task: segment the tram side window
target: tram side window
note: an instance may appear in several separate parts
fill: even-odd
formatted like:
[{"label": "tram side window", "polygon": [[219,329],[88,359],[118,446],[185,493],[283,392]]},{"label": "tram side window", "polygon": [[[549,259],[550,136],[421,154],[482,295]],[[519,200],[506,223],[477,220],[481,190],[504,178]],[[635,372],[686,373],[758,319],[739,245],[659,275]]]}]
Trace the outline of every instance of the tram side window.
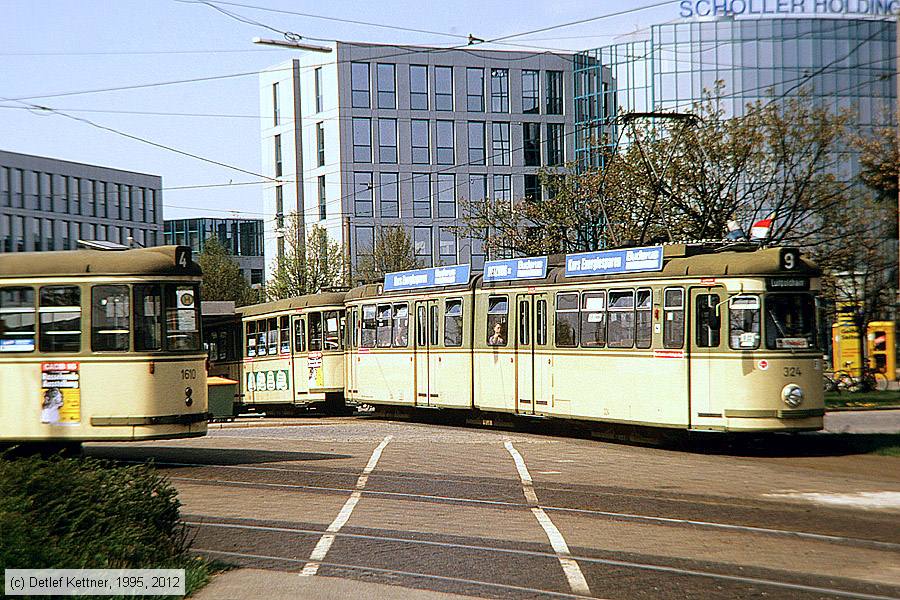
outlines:
[{"label": "tram side window", "polygon": [[161,286],[157,284],[138,284],[133,287],[134,301],[134,317],[135,339],[134,346],[136,351],[159,351],[162,347],[162,307]]},{"label": "tram side window", "polygon": [[0,289],[0,353],[7,352],[31,352],[35,350],[35,296],[34,289],[29,287],[8,287]]},{"label": "tram side window", "polygon": [[375,347],[376,337],[376,309],[375,305],[364,305],[362,309],[361,347],[366,348],[371,348]]},{"label": "tram side window", "polygon": [[290,337],[289,316],[285,315],[279,317],[280,352],[283,354],[290,353]]},{"label": "tram side window", "polygon": [[[129,289],[127,285],[100,285],[92,287],[91,338],[92,351],[128,351],[130,332],[129,326],[130,308]],[[219,350],[214,332],[211,357],[215,359]]]},{"label": "tram side window", "polygon": [[491,296],[488,300],[487,329],[487,344],[491,346],[506,346],[508,338],[508,298],[505,296]]},{"label": "tram side window", "polygon": [[294,319],[294,350],[296,353],[305,352],[305,330],[304,321],[299,318]]},{"label": "tram side window", "polygon": [[408,344],[408,303],[393,304],[393,327],[392,334],[394,347],[406,347]]},{"label": "tram side window", "polygon": [[438,309],[437,305],[433,304],[430,308],[430,346],[437,346],[439,341],[439,332]]},{"label": "tram side window", "polygon": [[324,325],[324,350],[340,350],[340,330],[339,315],[338,311],[326,311],[323,313]]},{"label": "tram side window", "polygon": [[535,344],[543,346],[547,344],[547,322],[548,318],[547,313],[547,300],[541,299],[536,302],[535,315],[536,327]]},{"label": "tram side window", "polygon": [[197,285],[166,285],[166,324],[166,342],[167,350],[174,351],[198,351],[201,347],[199,308],[197,300]]},{"label": "tram side window", "polygon": [[41,352],[81,352],[81,313],[80,288],[73,286],[45,286],[40,289],[40,306],[39,310],[40,326],[39,346]]},{"label": "tram side window", "polygon": [[696,301],[696,343],[698,347],[718,347],[720,344],[720,317],[715,313],[721,298],[716,294],[702,294],[697,296]]},{"label": "tram side window", "polygon": [[580,320],[579,313],[579,297],[578,293],[558,293],[556,296],[556,311],[555,342],[557,347],[577,347],[578,341]]},{"label": "tram side window", "polygon": [[651,290],[647,289],[638,289],[636,297],[636,330],[635,335],[636,347],[642,349],[650,348],[652,341],[652,303]]},{"label": "tram side window", "polygon": [[256,321],[251,321],[246,323],[246,357],[255,357],[257,353],[256,348],[257,341],[256,334]]},{"label": "tram side window", "polygon": [[664,306],[663,343],[665,348],[683,348],[684,342],[684,290],[680,288],[669,288],[664,291]]},{"label": "tram side window", "polygon": [[267,319],[261,319],[256,321],[256,352],[258,357],[267,355]]},{"label": "tram side window", "polygon": [[609,291],[608,302],[608,347],[613,348],[630,348],[634,346],[635,336],[635,314],[634,310],[635,296],[634,291],[629,290]]},{"label": "tram side window", "polygon": [[320,352],[323,348],[322,342],[323,338],[322,323],[322,312],[310,312],[307,317],[309,330],[308,341],[309,350],[312,352]]},{"label": "tram side window", "polygon": [[730,348],[738,350],[750,350],[758,348],[760,343],[760,296],[740,294],[729,299],[729,342]]},{"label": "tram side window", "polygon": [[279,336],[278,322],[277,318],[268,318],[267,325],[268,355],[276,355],[278,352],[278,334]]},{"label": "tram side window", "polygon": [[581,347],[604,347],[606,342],[606,323],[605,300],[605,292],[587,292],[582,295],[581,326]]},{"label": "tram side window", "polygon": [[463,308],[461,299],[454,299],[450,300],[445,300],[444,309],[444,346],[449,347],[458,347],[462,346],[463,338]]},{"label": "tram side window", "polygon": [[816,333],[816,313],[814,299],[810,294],[785,294],[771,294],[766,296],[766,344],[768,349],[794,349],[813,348],[817,346]]},{"label": "tram side window", "polygon": [[377,305],[377,322],[376,339],[377,347],[383,348],[391,346],[391,304]]}]

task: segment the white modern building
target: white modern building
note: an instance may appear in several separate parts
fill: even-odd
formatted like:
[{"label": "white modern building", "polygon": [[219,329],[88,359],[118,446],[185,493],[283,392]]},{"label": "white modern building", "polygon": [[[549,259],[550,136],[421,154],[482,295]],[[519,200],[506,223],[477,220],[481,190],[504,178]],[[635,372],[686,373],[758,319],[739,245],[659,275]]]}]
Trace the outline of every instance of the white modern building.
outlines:
[{"label": "white modern building", "polygon": [[506,202],[542,194],[535,172],[542,166],[559,166],[574,159],[573,57],[566,54],[383,45],[336,42],[329,53],[298,51],[298,58],[266,70],[260,74],[263,172],[279,180],[264,189],[266,255],[270,262],[283,251],[283,215],[299,213],[307,230],[316,224],[326,228],[332,238],[348,246],[353,263],[370,251],[382,227],[401,226],[408,228],[422,266],[470,262],[479,269],[486,256],[479,240],[457,239],[450,227],[460,224],[461,202],[489,198]]}]

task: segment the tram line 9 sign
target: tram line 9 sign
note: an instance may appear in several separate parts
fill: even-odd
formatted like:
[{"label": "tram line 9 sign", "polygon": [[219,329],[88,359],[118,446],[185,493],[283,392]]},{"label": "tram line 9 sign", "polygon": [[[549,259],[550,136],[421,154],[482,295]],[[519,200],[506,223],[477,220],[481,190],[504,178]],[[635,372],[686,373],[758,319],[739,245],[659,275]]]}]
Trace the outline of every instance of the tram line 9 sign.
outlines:
[{"label": "tram line 9 sign", "polygon": [[565,272],[566,277],[571,277],[653,271],[660,271],[663,266],[663,246],[653,246],[652,247],[634,248],[591,252],[566,255]]}]

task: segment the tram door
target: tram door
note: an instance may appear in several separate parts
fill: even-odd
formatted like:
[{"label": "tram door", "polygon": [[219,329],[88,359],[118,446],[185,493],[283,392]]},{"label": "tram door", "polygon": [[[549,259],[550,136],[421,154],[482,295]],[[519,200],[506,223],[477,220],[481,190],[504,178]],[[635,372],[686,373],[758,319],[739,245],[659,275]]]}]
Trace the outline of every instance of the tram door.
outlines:
[{"label": "tram door", "polygon": [[516,384],[517,413],[532,414],[549,410],[550,392],[550,354],[542,351],[547,349],[548,335],[547,327],[548,319],[548,298],[546,294],[521,294],[516,296],[516,320],[515,337],[517,385]]},{"label": "tram door", "polygon": [[725,289],[720,286],[703,288],[690,288],[690,303],[688,309],[691,316],[689,329],[690,407],[689,418],[713,413],[714,396],[713,371],[716,356],[723,342],[721,332],[724,319],[724,301],[728,298]]},{"label": "tram door", "polygon": [[358,309],[354,307],[347,310],[347,327],[345,345],[345,365],[346,381],[345,388],[348,399],[354,399],[357,392],[357,366],[359,359],[357,355],[359,343],[358,316]]},{"label": "tram door", "polygon": [[293,402],[303,398],[308,392],[308,381],[309,375],[308,370],[307,359],[306,316],[295,316],[293,322],[293,370],[292,377],[294,385],[293,387],[295,396]]},{"label": "tram door", "polygon": [[420,406],[430,406],[438,400],[439,394],[437,388],[436,371],[439,355],[437,351],[438,339],[438,303],[435,299],[427,301],[416,301],[415,306],[415,316],[416,330],[414,355],[415,369],[415,405]]}]

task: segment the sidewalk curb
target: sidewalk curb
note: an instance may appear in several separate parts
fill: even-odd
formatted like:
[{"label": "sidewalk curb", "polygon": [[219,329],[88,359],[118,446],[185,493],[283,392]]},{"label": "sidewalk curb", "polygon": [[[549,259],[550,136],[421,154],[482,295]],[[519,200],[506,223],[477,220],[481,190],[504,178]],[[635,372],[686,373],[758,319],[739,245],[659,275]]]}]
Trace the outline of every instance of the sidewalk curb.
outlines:
[{"label": "sidewalk curb", "polygon": [[896,410],[900,410],[900,405],[882,405],[878,406],[866,406],[856,407],[846,406],[826,408],[826,413],[833,412],[860,412],[873,411]]}]

